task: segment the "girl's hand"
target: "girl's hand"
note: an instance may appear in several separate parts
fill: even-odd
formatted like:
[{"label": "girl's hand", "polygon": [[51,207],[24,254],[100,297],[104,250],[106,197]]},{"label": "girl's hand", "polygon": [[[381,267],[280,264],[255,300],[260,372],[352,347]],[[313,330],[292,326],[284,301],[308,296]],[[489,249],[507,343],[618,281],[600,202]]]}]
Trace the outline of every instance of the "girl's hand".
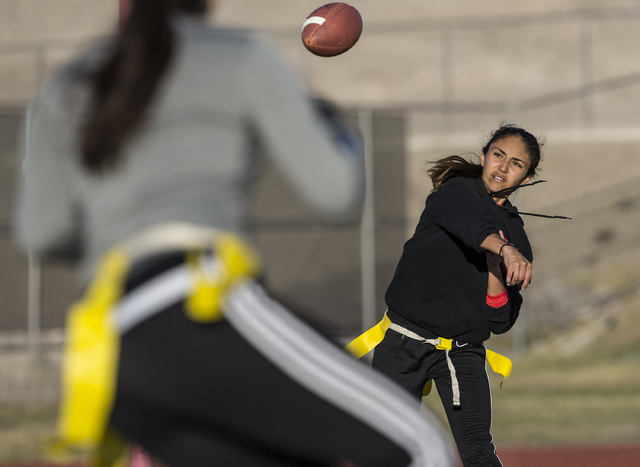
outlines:
[{"label": "girl's hand", "polygon": [[506,285],[511,286],[521,284],[521,290],[525,290],[531,282],[532,274],[532,265],[516,248],[510,245],[506,245],[502,250],[502,255],[503,261],[507,270],[506,279]]},{"label": "girl's hand", "polygon": [[[521,290],[525,290],[531,282],[532,272],[532,265],[514,246],[507,244],[502,231],[500,231],[500,235],[496,234],[489,235],[480,246],[486,251],[497,255],[500,253],[503,261],[507,270],[506,279],[506,285],[511,286],[521,284]],[[492,257],[487,257],[488,266],[493,265],[497,259]]]}]

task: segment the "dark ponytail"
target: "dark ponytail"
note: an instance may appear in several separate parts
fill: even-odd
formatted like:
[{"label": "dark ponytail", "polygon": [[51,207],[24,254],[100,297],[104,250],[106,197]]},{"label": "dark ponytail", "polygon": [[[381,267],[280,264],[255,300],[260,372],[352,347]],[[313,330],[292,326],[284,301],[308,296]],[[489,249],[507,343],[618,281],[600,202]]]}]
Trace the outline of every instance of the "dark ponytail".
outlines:
[{"label": "dark ponytail", "polygon": [[92,173],[102,173],[117,166],[123,148],[141,127],[172,57],[174,43],[172,30],[169,23],[171,15],[176,11],[192,14],[203,14],[206,10],[207,0],[132,0],[130,14],[112,48],[102,63],[88,76],[91,98],[84,126],[80,135],[80,150],[82,164]]},{"label": "dark ponytail", "polygon": [[[481,177],[483,169],[481,165],[470,161],[461,156],[449,156],[437,161],[427,172],[433,183],[433,191],[435,191],[450,178],[460,176],[474,178]],[[481,153],[485,155],[493,143],[504,138],[511,136],[518,136],[522,141],[531,160],[531,165],[526,176],[534,176],[542,157],[541,147],[542,145],[535,136],[523,129],[515,125],[509,124],[502,124],[497,130],[492,133],[488,141],[484,146]]]},{"label": "dark ponytail", "polygon": [[434,166],[427,171],[427,172],[433,183],[433,190],[436,191],[445,182],[450,178],[462,176],[463,177],[476,178],[482,176],[482,166],[471,162],[461,156],[455,155],[446,157],[437,161]]}]

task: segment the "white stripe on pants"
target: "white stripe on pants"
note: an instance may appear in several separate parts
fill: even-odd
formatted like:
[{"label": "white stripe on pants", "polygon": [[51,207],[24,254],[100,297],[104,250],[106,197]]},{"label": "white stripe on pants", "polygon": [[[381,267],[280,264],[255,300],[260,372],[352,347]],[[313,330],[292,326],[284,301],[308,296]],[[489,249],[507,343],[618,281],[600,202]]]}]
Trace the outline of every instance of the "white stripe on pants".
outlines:
[{"label": "white stripe on pants", "polygon": [[321,336],[269,297],[259,285],[253,282],[246,282],[233,290],[228,297],[225,314],[232,326],[250,343],[283,372],[307,389],[369,425],[408,451],[412,458],[411,467],[448,467],[454,465],[450,448],[437,421],[431,417],[419,413],[419,408],[411,397],[389,380],[355,361],[347,354]]}]

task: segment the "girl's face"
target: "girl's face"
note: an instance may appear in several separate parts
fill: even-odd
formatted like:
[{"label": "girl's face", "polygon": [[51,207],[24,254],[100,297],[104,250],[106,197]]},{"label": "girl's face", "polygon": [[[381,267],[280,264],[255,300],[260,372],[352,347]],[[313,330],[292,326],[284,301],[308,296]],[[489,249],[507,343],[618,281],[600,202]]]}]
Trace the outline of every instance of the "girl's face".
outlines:
[{"label": "girl's face", "polygon": [[[522,140],[517,136],[508,136],[492,143],[487,152],[481,156],[481,164],[483,168],[482,179],[488,191],[493,192],[517,186],[528,181],[532,176],[526,176],[531,166],[531,159]],[[510,191],[492,196],[498,204],[501,204],[509,197]]]}]

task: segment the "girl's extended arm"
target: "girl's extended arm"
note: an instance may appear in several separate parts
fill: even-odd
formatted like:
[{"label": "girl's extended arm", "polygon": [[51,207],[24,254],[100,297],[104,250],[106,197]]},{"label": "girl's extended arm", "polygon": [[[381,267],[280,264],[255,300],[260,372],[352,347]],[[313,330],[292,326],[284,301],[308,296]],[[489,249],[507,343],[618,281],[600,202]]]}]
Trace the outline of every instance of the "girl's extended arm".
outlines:
[{"label": "girl's extended arm", "polygon": [[532,274],[532,265],[515,247],[509,244],[497,234],[490,234],[481,244],[482,248],[487,251],[501,256],[507,270],[506,283],[509,286],[521,284],[521,290],[525,290],[531,282]]}]

